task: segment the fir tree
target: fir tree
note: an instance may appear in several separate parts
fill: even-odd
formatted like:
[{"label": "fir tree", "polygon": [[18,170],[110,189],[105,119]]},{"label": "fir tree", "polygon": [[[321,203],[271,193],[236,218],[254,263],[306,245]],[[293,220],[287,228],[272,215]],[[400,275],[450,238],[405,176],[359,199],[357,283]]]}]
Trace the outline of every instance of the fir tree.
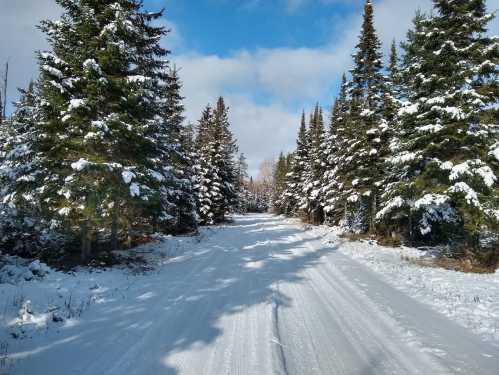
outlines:
[{"label": "fir tree", "polygon": [[434,16],[428,17],[418,16],[405,46],[406,54],[404,61],[404,81],[409,102],[401,110],[401,128],[403,135],[398,153],[391,159],[396,168],[396,178],[384,207],[379,216],[380,220],[395,222],[395,226],[408,229],[409,236],[431,242],[438,242],[451,239],[459,240],[460,234],[466,234],[462,240],[477,248],[480,234],[487,226],[494,225],[497,219],[497,161],[489,151],[498,138],[493,126],[486,120],[490,106],[497,102],[497,76],[498,46],[497,39],[486,36],[486,27],[493,16],[486,13],[485,1],[440,1],[434,1]]},{"label": "fir tree", "polygon": [[351,107],[347,125],[350,129],[350,133],[345,142],[344,161],[341,172],[344,196],[349,203],[350,221],[355,221],[355,230],[374,230],[379,188],[382,178],[382,166],[383,162],[381,152],[384,147],[383,143],[386,139],[385,133],[388,129],[388,125],[383,117],[384,105],[384,83],[385,79],[382,72],[382,64],[381,45],[374,27],[373,5],[371,1],[367,0],[365,5],[364,18],[360,38],[354,58],[354,68],[351,72],[352,80],[350,87]]},{"label": "fir tree", "polygon": [[272,207],[274,212],[280,214],[285,214],[285,201],[283,197],[286,187],[287,174],[289,173],[288,158],[281,152],[278,159],[274,172],[273,179],[273,186]]},{"label": "fir tree", "polygon": [[217,106],[214,110],[209,106],[205,110],[199,123],[196,144],[198,161],[197,172],[197,186],[196,186],[199,216],[202,224],[213,224],[223,222],[227,213],[236,208],[238,204],[237,200],[238,196],[235,186],[237,182],[235,155],[237,151],[237,145],[230,129],[230,123],[228,117],[228,110],[222,97],[218,99]]},{"label": "fir tree", "polygon": [[168,52],[159,46],[159,39],[167,33],[164,28],[151,26],[151,22],[160,17],[161,13],[143,13],[137,0],[120,0],[107,2],[57,0],[64,12],[60,21],[42,21],[41,28],[47,35],[52,51],[39,53],[41,105],[40,109],[39,136],[33,139],[32,147],[39,155],[40,169],[31,193],[38,195],[44,217],[49,218],[54,226],[71,234],[79,234],[82,258],[89,258],[92,245],[99,240],[97,236],[109,234],[115,239],[120,228],[130,246],[133,225],[141,224],[153,228],[156,220],[168,222],[171,205],[164,187],[170,173],[162,162],[164,151],[156,135],[161,126],[156,97],[165,79],[166,62],[163,58]]},{"label": "fir tree", "polygon": [[196,187],[199,218],[201,224],[214,224],[221,219],[220,206],[223,205],[224,198],[222,194],[222,186],[221,173],[219,169],[220,164],[219,143],[215,141],[213,110],[210,106],[207,106],[203,113],[198,125],[196,145],[198,161],[197,172],[197,183]]},{"label": "fir tree", "polygon": [[286,188],[284,195],[286,200],[285,209],[286,214],[291,215],[295,215],[299,213],[300,208],[300,204],[303,200],[303,194],[306,175],[305,176],[309,155],[308,133],[305,118],[305,114],[303,112],[297,140],[297,147],[292,157],[290,164],[290,171],[288,174]]},{"label": "fir tree", "polygon": [[326,217],[328,222],[334,224],[339,224],[344,215],[344,197],[342,197],[342,190],[343,186],[339,172],[345,168],[344,164],[345,160],[342,151],[345,149],[348,139],[353,136],[347,122],[350,111],[350,101],[348,95],[348,90],[349,84],[344,73],[342,79],[339,96],[335,101],[332,111],[326,145],[326,170],[323,177],[322,188],[323,192]]},{"label": "fir tree", "polygon": [[173,209],[171,214],[175,220],[174,231],[178,233],[186,232],[190,232],[197,229],[196,216],[196,199],[193,186],[194,182],[194,169],[192,156],[193,146],[193,137],[192,128],[183,124],[185,119],[183,115],[184,107],[182,102],[183,98],[180,93],[182,86],[176,67],[169,70],[166,83],[165,98],[164,103],[165,129],[159,131],[167,134],[166,145],[167,157],[165,161],[164,170],[171,170],[171,179],[165,186],[168,190],[169,199],[172,204]]},{"label": "fir tree", "polygon": [[322,178],[325,171],[326,163],[325,140],[324,123],[322,110],[317,103],[314,112],[311,118],[308,135],[309,154],[305,172],[304,191],[305,195],[302,201],[301,207],[309,216],[309,221],[316,224],[322,223],[324,219],[323,205],[321,187]]},{"label": "fir tree", "polygon": [[[39,155],[34,142],[40,135],[37,123],[40,117],[40,101],[38,96],[36,83],[31,82],[27,89],[20,89],[20,99],[15,105],[15,110],[11,121],[4,123],[2,129],[3,141],[1,151],[1,161],[0,176],[2,187],[1,229],[4,234],[2,241],[3,246],[17,254],[28,256],[36,256],[44,244],[43,233],[47,234],[50,224],[47,220],[43,221],[39,198],[41,193],[36,190],[38,180],[44,174],[42,168]],[[58,239],[53,235],[44,237],[49,242]]]},{"label": "fir tree", "polygon": [[228,115],[228,109],[222,96],[217,100],[217,105],[213,113],[215,140],[220,151],[220,158],[218,167],[220,171],[220,176],[222,183],[221,188],[224,199],[223,207],[220,209],[225,213],[237,206],[237,193],[235,187],[237,177],[235,174],[235,160],[238,150],[237,143],[231,131]]},{"label": "fir tree", "polygon": [[247,160],[244,154],[241,153],[235,164],[235,173],[234,171],[235,178],[234,189],[237,195],[237,203],[235,207],[236,212],[243,213],[248,212],[248,205],[249,193],[246,188],[246,182],[248,178],[248,167]]}]

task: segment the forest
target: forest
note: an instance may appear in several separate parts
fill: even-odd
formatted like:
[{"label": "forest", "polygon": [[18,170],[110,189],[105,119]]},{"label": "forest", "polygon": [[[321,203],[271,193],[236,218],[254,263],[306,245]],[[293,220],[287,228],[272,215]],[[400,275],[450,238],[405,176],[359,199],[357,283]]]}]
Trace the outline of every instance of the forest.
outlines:
[{"label": "forest", "polygon": [[[2,67],[0,109],[0,375],[414,375],[429,374],[499,375],[499,40],[494,10],[499,0],[187,0],[0,0],[0,61]],[[33,39],[18,44],[5,23],[18,30],[51,5],[53,10],[27,34]],[[32,50],[34,45],[45,46],[31,55],[37,66],[8,58],[10,51]],[[324,43],[324,30],[333,24],[335,47]],[[9,79],[25,83],[34,79],[14,95]],[[47,42],[35,41],[36,26]],[[278,98],[274,92],[290,89]]]},{"label": "forest", "polygon": [[346,232],[361,236],[374,237],[385,243],[425,246],[446,245],[450,257],[467,257],[493,267],[498,261],[499,189],[498,83],[499,39],[486,31],[494,15],[487,13],[485,1],[435,1],[432,13],[418,12],[399,46],[394,39],[386,65],[374,23],[374,4],[369,0],[365,4],[363,24],[353,58],[353,69],[344,74],[340,91],[329,113],[317,105],[308,116],[303,112],[295,151],[281,154],[275,163],[271,163],[271,178],[256,182],[249,178],[244,154],[240,154],[230,123],[230,112],[222,97],[204,109],[196,125],[185,123],[181,78],[162,43],[168,37],[169,29],[154,25],[164,12],[147,12],[138,0],[100,1],[55,0],[64,12],[58,21],[43,21],[38,27],[46,36],[51,50],[37,52],[39,77],[21,90],[13,115],[3,116],[1,130],[1,245],[6,253],[52,261],[68,257],[85,262],[95,257],[106,257],[109,249],[130,248],[155,233],[176,234],[195,233],[200,225],[224,223],[232,212],[265,211],[300,218],[307,223],[342,227]]},{"label": "forest", "polygon": [[498,108],[498,38],[487,35],[487,28],[494,16],[487,13],[485,1],[435,1],[432,14],[417,13],[402,45],[403,56],[399,56],[396,41],[392,43],[387,65],[383,64],[382,48],[374,26],[374,6],[367,0],[361,33],[353,57],[353,69],[343,76],[340,93],[333,105],[330,118],[325,120],[322,109],[318,105],[308,118],[303,114],[298,134],[296,150],[288,155],[281,154],[277,162],[273,206],[278,213],[297,216],[313,224],[339,225],[354,233],[375,236],[383,243],[426,246],[445,245],[448,256],[461,258],[465,257],[495,267],[499,256],[497,244],[499,209],[498,170],[499,165]]}]

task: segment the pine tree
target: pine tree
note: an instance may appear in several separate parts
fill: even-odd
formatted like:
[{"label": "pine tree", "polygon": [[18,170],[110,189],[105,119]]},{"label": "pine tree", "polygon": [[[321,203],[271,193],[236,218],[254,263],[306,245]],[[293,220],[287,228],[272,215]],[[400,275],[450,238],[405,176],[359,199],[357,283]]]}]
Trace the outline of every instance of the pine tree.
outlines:
[{"label": "pine tree", "polygon": [[460,234],[465,234],[463,241],[476,248],[479,241],[480,233],[497,222],[497,160],[489,152],[498,138],[493,126],[486,120],[490,105],[497,103],[497,66],[499,49],[497,39],[486,36],[486,28],[493,16],[486,13],[485,1],[454,1],[434,0],[434,16],[430,17],[417,16],[414,31],[409,33],[404,61],[404,82],[409,101],[401,111],[401,127],[403,134],[399,151],[391,160],[396,167],[398,182],[393,184],[391,196],[378,216],[381,220],[394,222],[395,227],[408,229],[409,237],[430,242],[439,242],[452,239],[459,240]]},{"label": "pine tree", "polygon": [[231,131],[228,116],[228,111],[223,98],[219,98],[217,105],[214,111],[209,105],[205,110],[199,123],[196,144],[198,161],[197,172],[197,184],[196,188],[199,214],[201,223],[210,225],[223,222],[228,212],[236,209],[238,205],[236,188],[237,182],[235,155],[237,151],[237,144]]},{"label": "pine tree", "polygon": [[2,137],[0,178],[2,190],[1,230],[3,234],[2,243],[5,249],[20,255],[29,256],[36,256],[42,247],[51,242],[56,248],[58,239],[53,230],[51,236],[46,235],[51,223],[43,221],[39,199],[39,193],[36,189],[38,180],[44,174],[34,140],[40,136],[37,124],[40,114],[40,103],[36,84],[32,81],[26,89],[20,89],[20,99],[15,105],[15,111],[11,121],[4,123],[2,127]]},{"label": "pine tree", "polygon": [[315,108],[314,113],[311,118],[308,135],[309,155],[305,170],[304,193],[304,197],[301,204],[302,209],[308,214],[310,222],[317,224],[323,223],[324,218],[323,203],[322,198],[321,183],[323,175],[325,171],[326,163],[325,140],[324,123],[322,111],[318,103]]},{"label": "pine tree", "polygon": [[285,211],[287,215],[297,215],[301,209],[300,204],[302,203],[303,197],[304,186],[306,175],[305,176],[309,155],[308,133],[305,118],[305,113],[303,112],[297,140],[297,146],[296,150],[293,154],[290,163],[290,171],[287,177],[286,189],[284,194],[286,202],[285,207]]},{"label": "pine tree", "polygon": [[207,225],[214,224],[224,218],[220,212],[220,208],[223,204],[224,199],[222,191],[222,184],[221,173],[219,169],[220,164],[219,143],[215,141],[214,122],[213,111],[211,107],[207,106],[203,113],[198,125],[196,144],[198,163],[197,170],[198,170],[196,191],[197,193],[197,204],[200,223]]},{"label": "pine tree", "polygon": [[383,117],[384,107],[384,83],[385,79],[382,72],[382,64],[381,45],[374,27],[373,5],[371,0],[367,0],[365,6],[364,19],[357,51],[354,55],[354,68],[351,72],[352,80],[350,87],[351,105],[348,121],[349,135],[345,143],[344,161],[341,172],[343,188],[343,193],[349,206],[348,210],[352,229],[363,231],[368,230],[375,231],[375,217],[378,207],[379,186],[381,185],[383,160],[380,152],[384,148],[385,134],[388,129],[388,125]]},{"label": "pine tree", "polygon": [[164,28],[151,26],[152,21],[161,17],[161,13],[144,13],[138,0],[120,0],[108,2],[56,0],[63,10],[63,17],[57,21],[43,21],[40,28],[47,34],[52,51],[39,53],[40,76],[40,110],[39,133],[31,146],[38,154],[40,165],[38,176],[30,192],[38,196],[43,216],[52,221],[52,227],[80,237],[82,259],[88,258],[93,245],[109,234],[115,241],[120,228],[130,246],[133,226],[146,226],[152,229],[156,220],[169,220],[170,203],[165,194],[164,184],[169,175],[160,161],[164,151],[155,136],[161,127],[156,96],[165,79],[166,62],[163,57],[169,52],[160,47],[159,40],[166,32]]},{"label": "pine tree", "polygon": [[223,206],[221,209],[224,213],[233,209],[237,204],[237,193],[235,187],[236,182],[235,167],[235,160],[238,150],[237,143],[230,129],[230,124],[228,116],[228,109],[225,104],[224,98],[220,97],[217,102],[217,105],[213,113],[214,123],[215,139],[218,144],[221,158],[219,162],[220,177],[222,180],[222,193],[224,197]]},{"label": "pine tree", "polygon": [[344,166],[345,160],[342,153],[346,147],[348,139],[353,136],[347,122],[350,112],[350,101],[348,95],[348,90],[349,84],[344,73],[342,79],[339,96],[335,101],[332,111],[326,145],[326,170],[323,176],[322,188],[323,192],[326,218],[329,223],[338,225],[344,217],[344,197],[342,197],[342,187],[340,171],[344,170]]},{"label": "pine tree", "polygon": [[165,128],[160,130],[160,134],[166,134],[166,158],[164,166],[165,171],[171,171],[171,178],[165,186],[168,192],[168,196],[172,209],[170,215],[174,218],[175,222],[173,230],[177,233],[190,232],[196,230],[197,226],[196,217],[196,199],[193,186],[194,172],[193,161],[191,157],[193,136],[191,128],[183,124],[185,119],[183,115],[184,107],[182,102],[184,98],[180,94],[182,86],[176,67],[168,71],[166,78],[167,85],[165,89],[164,110]]},{"label": "pine tree", "polygon": [[397,49],[395,39],[391,45],[389,60],[388,71],[384,87],[384,118],[388,124],[394,125],[399,110],[401,105],[401,76]]},{"label": "pine tree", "polygon": [[273,179],[273,185],[272,208],[275,213],[280,214],[285,214],[285,199],[283,198],[286,187],[287,174],[289,173],[288,158],[281,152],[278,159],[274,172]]},{"label": "pine tree", "polygon": [[248,167],[247,160],[244,154],[242,152],[235,164],[235,170],[234,174],[235,176],[235,180],[234,189],[237,195],[237,203],[235,207],[235,211],[240,213],[244,213],[248,211],[248,201],[249,193],[246,188],[246,182],[248,178]]}]

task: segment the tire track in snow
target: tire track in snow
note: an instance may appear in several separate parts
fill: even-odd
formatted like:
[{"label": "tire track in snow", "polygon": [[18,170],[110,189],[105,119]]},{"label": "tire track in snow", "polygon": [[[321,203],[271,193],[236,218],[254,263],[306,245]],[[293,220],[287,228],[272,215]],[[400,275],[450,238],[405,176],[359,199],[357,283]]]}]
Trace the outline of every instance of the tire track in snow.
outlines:
[{"label": "tire track in snow", "polygon": [[279,373],[283,375],[289,375],[286,358],[284,351],[284,347],[282,341],[279,324],[279,310],[280,306],[279,301],[279,282],[276,282],[273,289],[272,302],[272,319],[273,335],[275,339],[274,343],[276,348],[277,356],[279,367]]}]

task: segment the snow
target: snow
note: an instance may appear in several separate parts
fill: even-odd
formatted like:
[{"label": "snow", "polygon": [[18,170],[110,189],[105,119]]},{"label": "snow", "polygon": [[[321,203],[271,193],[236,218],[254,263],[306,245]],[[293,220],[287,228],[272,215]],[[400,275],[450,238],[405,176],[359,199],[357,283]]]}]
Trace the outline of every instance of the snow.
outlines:
[{"label": "snow", "polygon": [[94,60],[96,59],[88,59],[84,61],[83,65],[84,69],[91,71],[93,71],[99,74],[102,74],[102,70],[98,63]]},{"label": "snow", "polygon": [[134,75],[136,76],[131,76],[127,77],[127,81],[130,83],[145,83],[148,79],[147,77],[140,75]]},{"label": "snow", "polygon": [[451,181],[455,181],[463,177],[468,176],[472,176],[476,175],[480,176],[484,184],[489,188],[493,186],[497,180],[497,178],[491,168],[483,163],[480,159],[476,159],[474,160],[469,160],[460,164],[453,166],[450,173],[449,177]]},{"label": "snow", "polygon": [[444,128],[442,125],[436,124],[438,125],[431,124],[429,125],[427,125],[419,127],[416,129],[420,132],[423,132],[436,133],[440,131]]},{"label": "snow", "polygon": [[415,202],[414,206],[416,210],[422,210],[422,219],[420,223],[420,232],[424,235],[431,233],[432,229],[431,224],[434,222],[453,222],[455,219],[455,213],[453,209],[449,204],[450,199],[447,195],[437,194],[426,194]]},{"label": "snow", "polygon": [[85,106],[86,103],[84,99],[71,99],[70,102],[68,109],[68,111],[71,111]]},{"label": "snow", "polygon": [[449,188],[448,191],[450,193],[462,193],[465,195],[465,199],[468,204],[474,206],[481,209],[481,205],[477,194],[469,185],[464,182],[459,182]]},{"label": "snow", "polygon": [[136,176],[133,172],[126,170],[122,172],[122,177],[125,184],[130,184],[133,179],[137,177]]},{"label": "snow", "polygon": [[389,162],[395,165],[405,164],[414,160],[418,157],[418,154],[412,152],[404,151],[390,158],[389,157]]},{"label": "snow", "polygon": [[71,209],[67,207],[63,207],[65,208],[62,208],[58,210],[58,214],[62,216],[67,216],[71,213]]},{"label": "snow", "polygon": [[72,169],[77,171],[81,171],[88,167],[88,166],[92,164],[88,161],[82,158],[81,157],[78,161],[71,164]]},{"label": "snow", "polygon": [[130,195],[133,197],[139,197],[140,195],[140,186],[136,183],[132,183],[130,186],[129,191],[130,189]]},{"label": "snow", "polygon": [[[419,256],[415,249],[384,249],[372,243],[345,242],[332,228],[321,227],[308,230],[294,220],[261,214],[236,217],[233,224],[216,228],[202,228],[200,238],[159,237],[160,241],[136,249],[132,253],[145,256],[153,270],[138,273],[121,266],[106,270],[82,269],[67,274],[53,271],[28,281],[21,278],[18,284],[0,284],[0,294],[6,303],[2,311],[0,341],[8,343],[2,358],[10,375],[52,374],[118,375],[161,374],[195,375],[242,374],[308,374],[469,374],[496,375],[499,363],[497,346],[499,275],[471,275],[420,267],[402,260],[401,255]],[[481,338],[463,326],[481,334]]]},{"label": "snow", "polygon": [[59,79],[62,79],[64,76],[62,72],[58,69],[49,65],[45,64],[43,66],[42,64],[42,69],[49,74]]},{"label": "snow", "polygon": [[413,104],[407,104],[404,106],[400,108],[398,112],[399,116],[407,115],[411,115],[417,113],[419,109],[419,104],[417,103]]},{"label": "snow", "polygon": [[364,109],[360,114],[361,117],[369,117],[373,115],[374,113],[375,112],[369,109]]},{"label": "snow", "polygon": [[[423,267],[415,264],[415,260],[431,259],[431,255],[426,251],[406,247],[396,248],[383,247],[370,242],[357,242],[347,244],[341,247],[340,251],[365,265],[378,274],[393,287],[419,301],[429,306],[435,311],[445,315],[450,319],[480,335],[482,339],[491,343],[499,347],[499,272],[492,274],[478,274],[457,272],[438,268]],[[329,234],[334,238],[336,234]]]},{"label": "snow", "polygon": [[476,172],[482,178],[485,185],[490,188],[493,187],[497,180],[497,178],[492,170],[489,166],[484,166],[477,169]]},{"label": "snow", "polygon": [[493,156],[498,160],[499,160],[499,147],[494,148],[490,153]]},{"label": "snow", "polygon": [[376,214],[376,219],[379,220],[383,218],[389,213],[395,209],[397,209],[402,207],[406,204],[405,200],[402,197],[398,196],[385,203],[387,204]]}]

